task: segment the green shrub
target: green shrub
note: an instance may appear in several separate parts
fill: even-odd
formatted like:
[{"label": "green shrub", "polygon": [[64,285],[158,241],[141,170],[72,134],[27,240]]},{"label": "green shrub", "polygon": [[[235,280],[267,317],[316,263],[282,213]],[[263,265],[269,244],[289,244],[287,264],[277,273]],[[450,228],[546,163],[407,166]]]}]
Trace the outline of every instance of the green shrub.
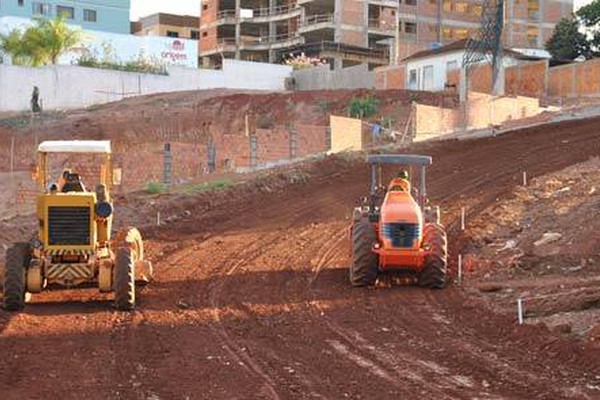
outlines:
[{"label": "green shrub", "polygon": [[356,118],[367,118],[377,113],[379,109],[379,100],[370,96],[367,96],[363,98],[354,98],[350,100],[349,107],[349,113],[351,117]]}]

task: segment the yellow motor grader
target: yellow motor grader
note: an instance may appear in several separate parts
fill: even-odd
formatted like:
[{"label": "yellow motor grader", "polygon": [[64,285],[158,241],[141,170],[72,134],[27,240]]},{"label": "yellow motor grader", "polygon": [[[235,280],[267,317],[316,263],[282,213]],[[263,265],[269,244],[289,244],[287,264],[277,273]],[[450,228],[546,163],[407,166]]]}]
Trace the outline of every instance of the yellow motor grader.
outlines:
[{"label": "yellow motor grader", "polygon": [[[7,249],[3,295],[5,308],[10,311],[18,311],[24,308],[26,293],[39,293],[45,290],[96,287],[102,292],[114,292],[114,304],[118,310],[132,310],[135,306],[136,298],[135,291],[136,281],[148,282],[152,276],[152,264],[144,258],[144,248],[140,232],[134,228],[123,228],[111,236],[114,210],[110,193],[116,177],[111,167],[111,147],[109,141],[47,141],[40,144],[38,150],[39,159],[35,174],[40,190],[37,200],[37,220],[39,228],[34,238],[27,243],[18,243]],[[98,182],[93,190],[88,190],[77,172],[66,169],[57,181],[51,181],[49,170],[50,155],[69,157],[83,156],[96,159],[101,158]]]}]

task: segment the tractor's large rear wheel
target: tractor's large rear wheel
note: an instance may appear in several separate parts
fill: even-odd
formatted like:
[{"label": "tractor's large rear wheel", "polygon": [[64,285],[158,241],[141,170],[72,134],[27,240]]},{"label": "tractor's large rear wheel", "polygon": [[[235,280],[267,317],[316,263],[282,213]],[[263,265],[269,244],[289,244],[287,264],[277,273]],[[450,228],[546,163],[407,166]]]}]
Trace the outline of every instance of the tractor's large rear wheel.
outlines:
[{"label": "tractor's large rear wheel", "polygon": [[4,304],[4,308],[9,311],[18,311],[23,309],[25,304],[25,293],[26,267],[29,263],[30,256],[28,243],[18,243],[7,250],[6,257],[4,284],[3,290]]},{"label": "tractor's large rear wheel", "polygon": [[353,286],[369,286],[375,284],[378,276],[378,255],[372,251],[372,245],[377,241],[375,229],[366,216],[355,220],[352,229],[352,263],[350,267],[350,281]]},{"label": "tractor's large rear wheel", "polygon": [[129,247],[121,247],[117,249],[116,258],[114,282],[115,300],[115,306],[118,310],[125,311],[129,311],[135,309],[135,273],[133,255],[133,250]]},{"label": "tractor's large rear wheel", "polygon": [[429,253],[425,260],[425,265],[419,276],[419,285],[432,288],[441,289],[446,285],[447,267],[447,238],[445,230],[442,225],[435,223],[429,223],[425,225],[423,235],[423,246],[429,249]]}]

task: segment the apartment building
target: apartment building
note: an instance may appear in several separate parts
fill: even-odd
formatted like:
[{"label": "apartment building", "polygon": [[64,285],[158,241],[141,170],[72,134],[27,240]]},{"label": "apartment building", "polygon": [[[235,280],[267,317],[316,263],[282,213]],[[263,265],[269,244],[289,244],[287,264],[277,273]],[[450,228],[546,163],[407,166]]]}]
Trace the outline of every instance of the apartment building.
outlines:
[{"label": "apartment building", "polygon": [[367,62],[372,65],[386,65],[389,61],[388,49],[395,36],[397,2],[386,0],[381,1],[300,0],[201,0],[200,43],[200,56],[204,64],[218,64],[221,57],[267,62],[278,62],[290,52],[301,52],[329,60],[338,67]]},{"label": "apartment building", "polygon": [[[482,10],[482,0],[400,0],[399,9],[399,25],[400,29],[398,53],[400,59],[407,57],[417,51],[450,43],[454,41],[471,37],[480,27],[480,18]],[[573,10],[573,0],[504,0],[504,18],[503,43],[505,47],[517,49],[543,49],[546,42],[552,34],[555,25],[561,18],[570,14]]]},{"label": "apartment building", "polygon": [[186,16],[163,13],[158,13],[141,18],[137,21],[132,23],[132,33],[139,36],[159,36],[177,38],[181,38],[199,40],[199,27],[200,21],[198,17],[192,16]]},{"label": "apartment building", "polygon": [[[269,62],[279,62],[290,52],[301,52],[328,60],[336,68],[367,62],[372,67],[396,62],[418,51],[437,47],[472,36],[480,27],[482,0],[201,0],[201,11],[199,53],[203,64],[218,64],[221,58],[231,58]],[[545,43],[552,33],[555,24],[563,17],[572,12],[573,0],[505,0],[504,47],[521,49],[543,49]]]},{"label": "apartment building", "polygon": [[78,25],[87,30],[126,34],[130,34],[130,0],[0,0],[0,17],[13,17],[30,19],[36,16],[54,17],[60,15],[64,15],[70,24]]}]

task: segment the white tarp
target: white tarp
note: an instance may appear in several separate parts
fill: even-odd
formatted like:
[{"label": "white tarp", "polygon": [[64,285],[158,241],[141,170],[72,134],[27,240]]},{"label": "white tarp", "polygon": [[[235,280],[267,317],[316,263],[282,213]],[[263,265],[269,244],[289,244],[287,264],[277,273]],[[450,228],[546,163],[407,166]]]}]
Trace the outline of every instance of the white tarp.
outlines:
[{"label": "white tarp", "polygon": [[102,153],[104,154],[111,153],[111,148],[110,141],[102,141],[84,140],[80,141],[75,140],[71,141],[45,141],[40,144],[38,148],[38,152],[49,153]]}]

